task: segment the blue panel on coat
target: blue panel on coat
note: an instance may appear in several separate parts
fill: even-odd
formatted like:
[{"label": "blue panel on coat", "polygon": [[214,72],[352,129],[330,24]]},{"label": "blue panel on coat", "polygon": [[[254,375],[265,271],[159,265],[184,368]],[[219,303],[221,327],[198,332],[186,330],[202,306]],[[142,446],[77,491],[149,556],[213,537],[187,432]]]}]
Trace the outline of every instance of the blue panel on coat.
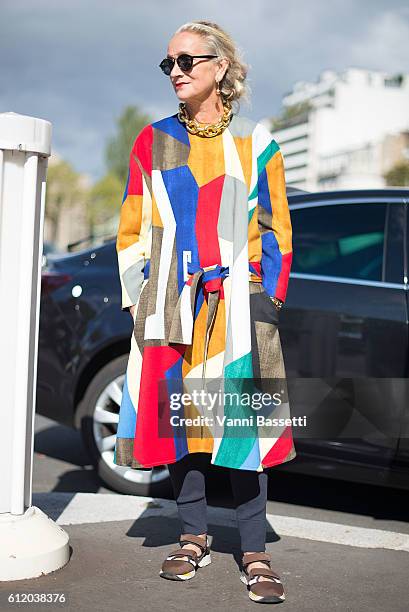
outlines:
[{"label": "blue panel on coat", "polygon": [[185,126],[181,124],[177,117],[177,113],[173,115],[160,120],[156,122],[152,123],[152,127],[158,129],[171,136],[178,140],[184,144],[190,146],[189,136]]},{"label": "blue panel on coat", "polygon": [[179,167],[167,170],[162,170],[162,176],[172,208],[176,224],[176,248],[178,260],[178,288],[180,293],[185,283],[183,267],[183,252],[189,250],[192,262],[199,262],[199,256],[196,235],[194,230],[196,222],[197,208],[199,188],[195,179],[189,167],[185,165]]},{"label": "blue panel on coat", "polygon": [[258,180],[258,203],[263,206],[263,208],[271,214],[272,212],[272,204],[270,196],[268,185],[268,179],[265,167],[260,174]]},{"label": "blue panel on coat", "polygon": [[249,454],[244,462],[240,467],[240,469],[248,469],[253,470],[257,469],[260,463],[259,441],[255,438],[254,444]]},{"label": "blue panel on coat", "polygon": [[117,437],[126,438],[134,438],[136,423],[136,412],[130,396],[127,381],[127,374],[126,372],[120,409],[120,417],[117,432]]},{"label": "blue panel on coat", "polygon": [[282,265],[282,256],[275,236],[272,230],[261,235],[262,242],[262,255],[261,259],[262,283],[267,292],[270,296],[274,297],[278,279]]}]

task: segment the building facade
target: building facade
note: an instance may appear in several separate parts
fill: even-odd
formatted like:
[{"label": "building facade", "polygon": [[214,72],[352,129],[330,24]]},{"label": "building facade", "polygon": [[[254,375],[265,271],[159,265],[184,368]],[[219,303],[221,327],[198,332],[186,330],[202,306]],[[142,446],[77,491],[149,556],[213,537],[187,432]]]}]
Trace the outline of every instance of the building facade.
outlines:
[{"label": "building facade", "polygon": [[398,160],[409,159],[409,74],[389,75],[385,73],[356,68],[350,68],[341,73],[328,70],[321,73],[317,82],[297,82],[292,91],[283,97],[284,117],[270,124],[270,128],[281,148],[285,159],[287,185],[310,191],[349,188],[380,188],[385,186],[384,175]]}]

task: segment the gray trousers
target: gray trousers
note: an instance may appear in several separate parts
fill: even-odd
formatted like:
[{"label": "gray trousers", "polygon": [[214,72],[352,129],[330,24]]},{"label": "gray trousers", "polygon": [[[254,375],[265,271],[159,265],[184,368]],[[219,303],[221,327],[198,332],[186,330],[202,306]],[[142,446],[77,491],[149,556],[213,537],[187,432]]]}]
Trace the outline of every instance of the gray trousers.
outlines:
[{"label": "gray trousers", "polygon": [[[265,552],[266,530],[266,509],[268,477],[266,473],[232,468],[220,468],[229,470],[229,474],[236,514],[237,523],[240,535],[242,552]],[[179,517],[182,525],[182,533],[191,533],[197,535],[207,532],[207,506],[205,488],[205,480],[211,457],[210,453],[197,452],[188,454],[180,460],[168,466]]]}]

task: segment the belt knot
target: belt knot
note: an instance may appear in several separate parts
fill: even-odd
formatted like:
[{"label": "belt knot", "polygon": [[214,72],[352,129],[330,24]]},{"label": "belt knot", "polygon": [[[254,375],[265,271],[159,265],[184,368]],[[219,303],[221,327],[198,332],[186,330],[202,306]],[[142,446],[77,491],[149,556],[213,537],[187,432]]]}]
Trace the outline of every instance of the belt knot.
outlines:
[{"label": "belt knot", "polygon": [[221,266],[220,263],[202,267],[198,264],[194,262],[188,262],[187,270],[189,274],[201,273],[197,276],[201,277],[203,286],[205,293],[215,292],[220,290],[223,281],[229,273],[229,266]]}]

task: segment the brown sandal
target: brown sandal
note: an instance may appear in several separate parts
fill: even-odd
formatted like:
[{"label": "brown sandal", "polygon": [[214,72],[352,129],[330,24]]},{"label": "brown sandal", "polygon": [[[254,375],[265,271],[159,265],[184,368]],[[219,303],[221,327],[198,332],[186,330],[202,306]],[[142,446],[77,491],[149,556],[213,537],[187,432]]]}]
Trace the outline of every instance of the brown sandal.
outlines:
[{"label": "brown sandal", "polygon": [[[249,598],[253,601],[260,603],[277,603],[285,600],[284,589],[280,577],[275,571],[271,569],[270,562],[270,555],[267,553],[244,553],[242,560],[242,570],[240,579],[247,585],[249,592]],[[264,562],[268,566],[265,568],[259,568],[251,569],[247,574],[247,566],[251,563],[257,561]],[[264,576],[271,579],[262,581],[259,576]]]},{"label": "brown sandal", "polygon": [[[211,563],[210,552],[207,536],[204,542],[203,538],[193,534],[181,534],[179,542],[181,547],[185,544],[189,543],[197,545],[202,551],[199,556],[194,549],[184,548],[180,548],[170,553],[163,562],[160,572],[161,577],[173,580],[187,580],[194,577],[198,567],[205,567]],[[182,559],[179,557],[187,557],[187,559]]]}]

